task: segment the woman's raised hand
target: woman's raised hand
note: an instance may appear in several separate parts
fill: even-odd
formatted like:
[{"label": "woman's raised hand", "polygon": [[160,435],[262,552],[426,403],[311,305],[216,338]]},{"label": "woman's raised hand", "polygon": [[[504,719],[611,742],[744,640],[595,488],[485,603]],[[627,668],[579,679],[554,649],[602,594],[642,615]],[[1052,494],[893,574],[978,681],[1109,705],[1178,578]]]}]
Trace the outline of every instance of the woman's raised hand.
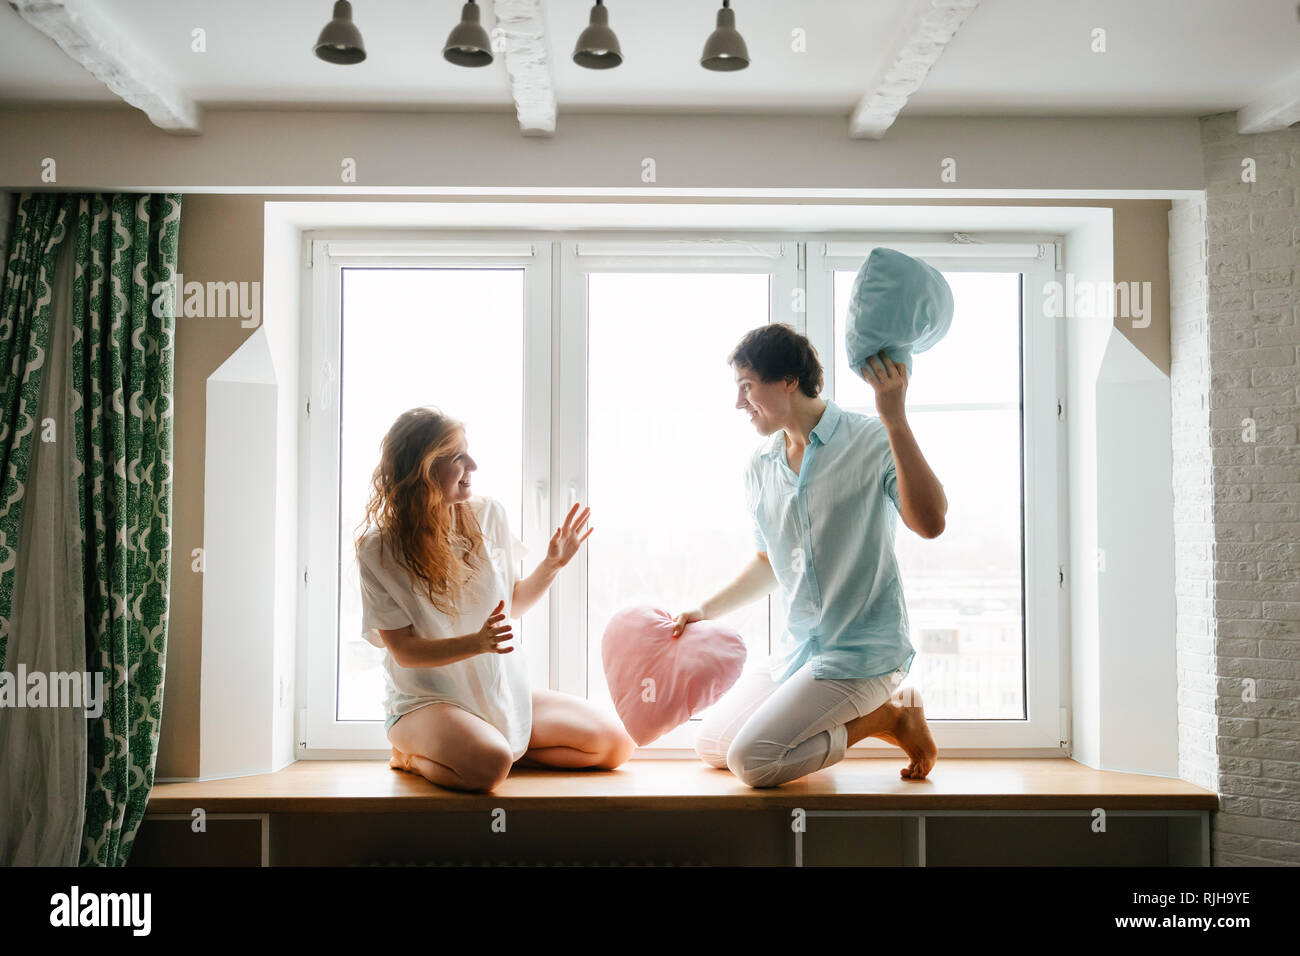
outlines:
[{"label": "woman's raised hand", "polygon": [[508,622],[501,624],[505,619],[504,609],[505,601],[501,600],[492,613],[486,620],[482,629],[474,635],[476,652],[481,653],[493,652],[503,654],[512,652],[514,647],[499,647],[501,643],[511,640],[513,636],[511,626]]},{"label": "woman's raised hand", "polygon": [[581,504],[575,502],[568,514],[562,527],[556,531],[550,540],[548,547],[547,559],[557,568],[562,568],[568,564],[583,542],[594,530],[594,526],[580,537],[580,531],[590,514],[590,508],[585,509],[574,519]]},{"label": "woman's raised hand", "polygon": [[699,608],[686,611],[678,615],[674,622],[672,637],[676,638],[680,636],[684,630],[686,625],[692,622],[706,619],[702,609],[697,609]]}]

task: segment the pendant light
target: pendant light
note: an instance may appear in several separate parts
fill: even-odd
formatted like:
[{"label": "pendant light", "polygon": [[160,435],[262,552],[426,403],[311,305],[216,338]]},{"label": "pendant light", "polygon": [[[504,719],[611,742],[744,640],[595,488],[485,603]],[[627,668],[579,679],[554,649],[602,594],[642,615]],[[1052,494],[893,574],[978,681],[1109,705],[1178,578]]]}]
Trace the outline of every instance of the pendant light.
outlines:
[{"label": "pendant light", "polygon": [[450,62],[459,66],[474,67],[486,66],[493,61],[490,38],[480,22],[480,9],[473,0],[469,0],[463,7],[461,22],[450,32],[443,51],[444,58]]},{"label": "pendant light", "polygon": [[315,55],[324,61],[337,64],[356,64],[365,60],[366,54],[361,35],[352,19],[352,4],[347,0],[339,0],[333,6],[333,18],[322,30],[314,48]]},{"label": "pendant light", "polygon": [[744,40],[735,28],[735,13],[730,7],[730,0],[723,0],[723,4],[717,15],[716,28],[706,42],[700,61],[704,68],[716,71],[733,71],[746,68],[749,64],[749,57]]},{"label": "pendant light", "polygon": [[608,69],[620,65],[623,59],[617,37],[608,25],[608,10],[603,4],[603,0],[596,0],[590,14],[589,26],[580,34],[573,55],[574,62],[581,66],[592,69]]}]

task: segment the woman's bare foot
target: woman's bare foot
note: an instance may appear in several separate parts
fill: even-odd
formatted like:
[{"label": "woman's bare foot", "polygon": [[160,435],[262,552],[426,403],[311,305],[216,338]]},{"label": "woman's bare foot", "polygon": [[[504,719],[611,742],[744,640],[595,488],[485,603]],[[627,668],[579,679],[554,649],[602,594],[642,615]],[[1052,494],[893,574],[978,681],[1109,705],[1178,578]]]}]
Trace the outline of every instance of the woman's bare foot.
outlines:
[{"label": "woman's bare foot", "polygon": [[409,759],[407,755],[403,753],[395,747],[393,747],[389,765],[391,769],[409,771],[408,761]]},{"label": "woman's bare foot", "polygon": [[903,688],[896,692],[890,702],[898,706],[897,722],[892,733],[879,735],[903,749],[910,759],[909,766],[899,771],[902,777],[910,779],[925,779],[937,760],[937,748],[924,715],[922,694],[914,688]]}]

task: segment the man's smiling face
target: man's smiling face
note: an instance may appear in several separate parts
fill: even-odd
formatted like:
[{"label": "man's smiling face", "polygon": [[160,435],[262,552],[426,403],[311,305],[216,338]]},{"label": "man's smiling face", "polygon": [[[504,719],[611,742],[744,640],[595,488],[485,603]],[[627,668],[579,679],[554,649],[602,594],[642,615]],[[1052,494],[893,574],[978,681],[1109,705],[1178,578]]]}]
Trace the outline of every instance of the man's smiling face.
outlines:
[{"label": "man's smiling face", "polygon": [[790,383],[778,381],[767,383],[760,382],[758,375],[753,369],[739,364],[735,369],[735,379],[737,387],[737,408],[745,412],[760,434],[765,435],[773,434],[790,413]]}]

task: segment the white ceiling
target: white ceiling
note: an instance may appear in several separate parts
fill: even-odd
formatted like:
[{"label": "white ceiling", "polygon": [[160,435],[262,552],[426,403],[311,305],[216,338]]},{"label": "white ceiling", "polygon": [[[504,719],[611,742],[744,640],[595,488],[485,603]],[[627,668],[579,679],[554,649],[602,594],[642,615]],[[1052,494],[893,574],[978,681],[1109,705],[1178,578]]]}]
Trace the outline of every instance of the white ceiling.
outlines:
[{"label": "white ceiling", "polygon": [[[902,115],[1199,115],[1241,108],[1287,82],[1300,70],[1300,20],[1293,0],[982,0],[909,102]],[[473,70],[452,66],[439,54],[448,31],[459,18],[460,0],[354,0],[355,19],[367,45],[368,59],[355,67],[325,64],[310,51],[333,6],[329,0],[101,0],[98,4],[189,98],[208,108],[514,109],[502,56],[489,67]],[[606,0],[626,61],[614,71],[590,71],[572,64],[572,46],[587,19],[591,0],[545,0],[555,93],[559,111],[816,112],[848,115],[879,74],[903,27],[905,0],[733,0],[738,27],[747,42],[753,65],[736,73],[713,73],[698,66],[699,53],[719,5],[711,0]],[[0,105],[35,108],[74,106],[129,107],[7,6],[0,3]],[[191,53],[189,32],[197,26],[207,30],[207,53]],[[1107,30],[1108,53],[1090,52],[1091,30]],[[807,53],[791,52],[791,30],[806,30]],[[484,23],[492,28],[491,1],[485,0]]]}]

